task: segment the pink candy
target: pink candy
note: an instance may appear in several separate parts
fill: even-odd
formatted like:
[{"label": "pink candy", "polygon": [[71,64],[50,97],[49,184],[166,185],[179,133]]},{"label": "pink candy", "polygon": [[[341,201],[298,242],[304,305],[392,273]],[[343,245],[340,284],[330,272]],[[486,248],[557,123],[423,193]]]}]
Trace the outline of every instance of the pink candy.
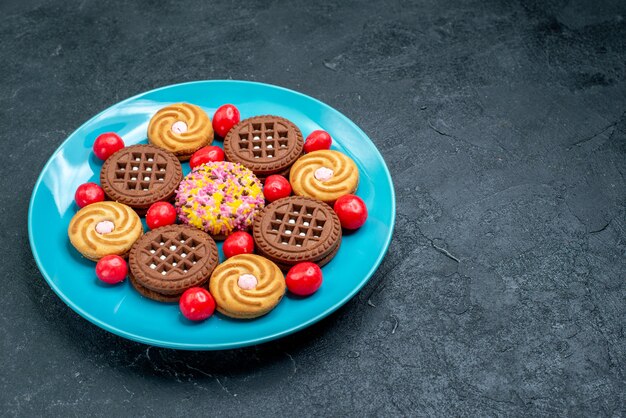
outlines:
[{"label": "pink candy", "polygon": [[325,167],[319,167],[314,173],[315,178],[320,181],[326,181],[333,177],[334,173],[333,170]]},{"label": "pink candy", "polygon": [[240,274],[238,281],[238,285],[241,289],[246,290],[250,290],[255,289],[258,283],[257,279],[254,275],[250,274],[242,274],[241,276]]},{"label": "pink candy", "polygon": [[187,132],[188,128],[187,124],[185,122],[181,121],[176,121],[171,127],[172,132],[179,134]]},{"label": "pink candy", "polygon": [[95,227],[96,232],[103,235],[112,232],[114,229],[114,223],[110,221],[100,221]]}]

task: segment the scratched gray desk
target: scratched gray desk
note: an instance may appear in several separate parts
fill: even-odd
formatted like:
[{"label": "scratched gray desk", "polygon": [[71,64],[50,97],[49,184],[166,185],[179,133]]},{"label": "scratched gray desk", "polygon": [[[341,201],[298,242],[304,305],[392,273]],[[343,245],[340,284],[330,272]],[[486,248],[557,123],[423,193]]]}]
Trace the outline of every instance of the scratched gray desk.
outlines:
[{"label": "scratched gray desk", "polygon": [[[626,413],[626,279],[626,180],[626,2],[607,2],[473,1],[295,2],[191,2],[139,1],[124,6],[102,1],[52,3],[4,0],[0,6],[1,112],[0,185],[3,253],[0,316],[0,415],[117,416],[221,415],[226,416],[393,415],[618,415]],[[226,78],[254,80],[285,86],[319,98],[349,116],[373,139],[388,163],[395,182],[398,206],[396,234],[387,258],[365,289],[337,313],[301,333],[257,347],[218,353],[177,352],[129,342],[98,329],[67,308],[45,284],[31,256],[26,231],[27,203],[38,172],[56,147],[85,120],[119,100],[159,86],[193,80]]]}]

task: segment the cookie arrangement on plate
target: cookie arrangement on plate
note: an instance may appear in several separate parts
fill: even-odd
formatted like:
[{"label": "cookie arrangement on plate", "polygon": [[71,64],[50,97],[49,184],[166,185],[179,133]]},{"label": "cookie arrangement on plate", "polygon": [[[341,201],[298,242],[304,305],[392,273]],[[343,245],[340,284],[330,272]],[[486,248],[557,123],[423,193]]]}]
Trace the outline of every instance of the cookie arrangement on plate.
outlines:
[{"label": "cookie arrangement on plate", "polygon": [[[128,277],[133,288],[142,296],[158,302],[178,302],[182,314],[191,321],[204,320],[217,311],[230,318],[251,319],[267,314],[278,305],[287,290],[299,296],[309,296],[319,290],[323,280],[321,267],[330,262],[340,249],[343,229],[357,229],[365,223],[367,212],[364,202],[354,194],[358,188],[359,172],[353,160],[345,154],[330,149],[333,140],[326,131],[312,131],[305,140],[299,128],[286,118],[273,115],[254,116],[241,121],[237,107],[229,104],[219,107],[211,119],[199,105],[177,103],[162,108],[151,117],[146,135],[149,143],[126,147],[121,137],[111,131],[98,136],[93,145],[94,155],[104,161],[100,173],[100,185],[86,182],[77,189],[75,199],[79,208],[68,226],[69,241],[85,257],[96,262],[96,277],[112,286]],[[223,149],[211,145],[215,135],[224,140]],[[184,177],[181,162],[189,160],[191,172]],[[222,249],[225,261],[220,264],[217,242],[223,240]],[[149,230],[145,232],[140,217],[145,217]]]}]

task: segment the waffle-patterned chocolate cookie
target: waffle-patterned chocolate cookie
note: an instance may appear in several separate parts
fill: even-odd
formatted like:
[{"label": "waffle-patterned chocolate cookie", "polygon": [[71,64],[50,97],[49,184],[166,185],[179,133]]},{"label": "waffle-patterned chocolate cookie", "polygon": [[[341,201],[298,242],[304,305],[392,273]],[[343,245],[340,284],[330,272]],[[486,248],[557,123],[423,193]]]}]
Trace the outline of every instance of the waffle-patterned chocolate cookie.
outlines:
[{"label": "waffle-patterned chocolate cookie", "polygon": [[113,254],[122,256],[126,256],[132,245],[143,234],[143,228],[139,216],[128,206],[115,202],[97,202],[84,207],[76,213],[70,222],[68,230],[68,235],[72,244],[82,255],[91,260],[96,261],[105,256]]},{"label": "waffle-patterned chocolate cookie", "polygon": [[251,170],[258,178],[264,178],[273,174],[280,174],[287,175],[291,166],[302,154],[304,142],[301,132],[297,126],[285,118],[269,115],[251,117],[243,120],[229,131],[224,140],[224,149],[226,157],[229,161],[240,163]]},{"label": "waffle-patterned chocolate cookie", "polygon": [[319,150],[307,154],[296,161],[292,167],[289,178],[294,194],[314,198],[332,205],[338,198],[344,195],[354,193],[357,189],[359,181],[359,171],[353,160],[344,154],[333,150]]},{"label": "waffle-patterned chocolate cookie", "polygon": [[[131,274],[129,274],[129,279],[131,283],[135,290],[143,296],[156,301],[166,303],[171,303],[178,302],[182,294],[172,295],[165,295],[154,291],[143,286],[137,282]],[[206,288],[208,291],[208,281],[200,287]]]},{"label": "waffle-patterned chocolate cookie", "polygon": [[186,103],[176,103],[160,109],[151,119],[148,128],[148,138],[150,143],[156,146],[172,152],[179,160],[184,161],[188,160],[194,152],[200,148],[211,144],[214,138],[214,133],[211,121],[207,114],[199,107],[195,105]]},{"label": "waffle-patterned chocolate cookie", "polygon": [[307,261],[314,262],[321,266],[327,263],[334,257],[340,246],[342,234],[340,222],[337,216],[331,207],[324,203],[313,199],[304,197],[293,196],[278,200],[267,206],[253,224],[253,234],[258,254],[262,255],[273,261],[285,270],[300,262]]},{"label": "waffle-patterned chocolate cookie", "polygon": [[285,279],[278,266],[270,260],[254,254],[242,254],[230,258],[215,269],[210,279],[209,288],[211,293],[215,300],[219,312],[230,317],[244,319],[255,318],[264,315],[270,311],[279,303],[283,296],[286,288]]},{"label": "waffle-patterned chocolate cookie", "polygon": [[176,189],[183,178],[181,164],[175,156],[171,153],[151,145],[134,145],[122,149],[108,158],[103,165],[100,175],[100,182],[109,199],[123,203],[135,209],[142,216],[152,204],[159,201],[168,201],[173,199]]},{"label": "waffle-patterned chocolate cookie", "polygon": [[205,285],[218,262],[218,251],[214,240],[206,234],[192,227],[181,225],[169,225],[151,231],[147,233],[133,245],[129,254],[129,265],[131,282],[142,295],[160,301],[177,301],[184,291],[191,287]]}]

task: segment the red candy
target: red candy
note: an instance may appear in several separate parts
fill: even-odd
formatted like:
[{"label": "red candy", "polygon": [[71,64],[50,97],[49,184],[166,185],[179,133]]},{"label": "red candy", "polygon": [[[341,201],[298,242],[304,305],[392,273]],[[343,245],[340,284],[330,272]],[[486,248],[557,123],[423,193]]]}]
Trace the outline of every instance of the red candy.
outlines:
[{"label": "red candy", "polygon": [[288,272],[286,278],[286,285],[289,291],[297,295],[306,296],[313,294],[318,290],[322,283],[323,279],[322,272],[319,266],[311,262],[303,262],[293,266]]},{"label": "red candy", "polygon": [[102,160],[106,160],[110,156],[125,146],[122,138],[115,133],[111,132],[107,132],[109,133],[104,133],[98,136],[95,141],[93,147],[93,152],[98,158]]},{"label": "red candy", "polygon": [[272,202],[281,198],[287,197],[292,193],[292,188],[288,180],[284,177],[280,175],[269,175],[265,181],[263,192],[265,197],[267,201]]},{"label": "red candy", "polygon": [[109,284],[115,284],[121,282],[126,278],[128,271],[127,263],[123,258],[117,255],[107,255],[99,260],[96,265],[96,276],[102,281]]},{"label": "red candy", "polygon": [[251,254],[254,250],[254,242],[253,237],[249,234],[243,231],[239,231],[232,234],[227,237],[223,244],[222,249],[226,258],[229,258],[241,254]]},{"label": "red candy", "polygon": [[320,130],[315,130],[308,135],[305,141],[304,147],[304,151],[307,153],[314,151],[321,150],[326,150],[330,149],[332,143],[332,139],[330,135],[326,131]]},{"label": "red candy", "polygon": [[341,197],[334,203],[334,209],[340,220],[342,227],[348,229],[358,229],[365,223],[368,215],[367,208],[362,199],[354,195],[349,194]]},{"label": "red candy", "polygon": [[240,122],[240,114],[238,109],[234,105],[230,104],[225,104],[217,109],[213,117],[212,124],[214,130],[220,137],[225,137],[231,128]]},{"label": "red candy", "polygon": [[198,166],[209,162],[224,161],[225,155],[223,151],[220,147],[216,146],[206,146],[197,150],[191,157],[189,162],[191,169],[193,169]]},{"label": "red candy", "polygon": [[78,206],[81,208],[93,203],[104,201],[105,197],[105,193],[101,187],[95,183],[84,183],[78,187],[75,193],[75,200]]},{"label": "red candy", "polygon": [[211,294],[206,289],[198,287],[192,287],[184,292],[179,301],[179,307],[182,314],[188,319],[194,321],[201,321],[207,319],[214,313],[215,307],[215,302]]},{"label": "red candy", "polygon": [[146,223],[150,229],[154,229],[163,226],[174,224],[176,221],[176,217],[177,215],[174,206],[169,203],[165,202],[156,202],[150,206],[146,214]]}]

